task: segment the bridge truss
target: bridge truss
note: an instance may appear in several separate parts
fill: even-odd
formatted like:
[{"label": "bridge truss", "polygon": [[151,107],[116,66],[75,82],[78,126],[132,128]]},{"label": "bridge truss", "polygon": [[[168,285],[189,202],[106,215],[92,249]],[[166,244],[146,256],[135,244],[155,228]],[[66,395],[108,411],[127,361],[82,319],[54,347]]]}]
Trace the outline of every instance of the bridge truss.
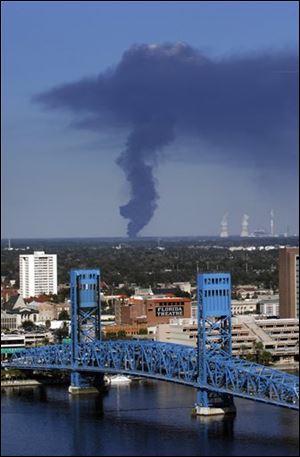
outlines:
[{"label": "bridge truss", "polygon": [[71,373],[71,393],[90,387],[92,377],[99,386],[104,373],[120,373],[189,385],[197,389],[197,400],[196,407],[202,409],[213,409],[218,403],[226,407],[233,406],[233,396],[235,396],[293,409],[299,409],[299,377],[231,356],[231,288],[229,273],[203,274],[198,275],[198,331],[197,348],[176,344],[148,341],[123,340],[115,341],[101,341],[100,284],[100,270],[72,270],[71,275],[72,327],[72,343],[53,345],[23,350],[15,353],[9,361],[2,363],[2,366],[18,368],[24,370],[65,370]]},{"label": "bridge truss", "polygon": [[[188,346],[165,343],[142,341],[128,341],[97,341],[80,344],[78,348],[76,370],[80,373],[118,373],[174,382],[198,388],[204,388],[215,393],[231,395],[294,409],[299,409],[299,382],[297,377],[257,364],[229,356],[226,353],[208,356],[205,365],[207,376],[205,383],[199,383],[198,376],[197,349]],[[61,344],[23,350],[14,354],[6,366],[27,370],[63,370],[72,372],[72,349],[70,344]]]}]

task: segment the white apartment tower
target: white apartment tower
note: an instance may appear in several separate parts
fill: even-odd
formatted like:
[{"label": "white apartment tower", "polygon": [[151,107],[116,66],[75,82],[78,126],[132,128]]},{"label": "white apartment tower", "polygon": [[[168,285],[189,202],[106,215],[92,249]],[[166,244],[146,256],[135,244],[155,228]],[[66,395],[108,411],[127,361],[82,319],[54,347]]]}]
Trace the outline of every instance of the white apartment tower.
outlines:
[{"label": "white apartment tower", "polygon": [[57,254],[47,254],[43,251],[36,251],[32,254],[19,256],[20,293],[23,298],[35,297],[44,294],[57,294]]}]

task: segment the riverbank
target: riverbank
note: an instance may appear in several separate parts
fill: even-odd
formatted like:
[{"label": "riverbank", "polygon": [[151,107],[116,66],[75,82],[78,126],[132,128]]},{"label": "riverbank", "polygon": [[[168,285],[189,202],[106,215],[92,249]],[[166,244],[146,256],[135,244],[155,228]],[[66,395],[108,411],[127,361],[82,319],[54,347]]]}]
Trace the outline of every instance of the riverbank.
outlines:
[{"label": "riverbank", "polygon": [[25,379],[27,380],[13,380],[1,381],[1,388],[6,387],[19,387],[34,386],[38,386],[42,384],[39,381],[35,380]]}]

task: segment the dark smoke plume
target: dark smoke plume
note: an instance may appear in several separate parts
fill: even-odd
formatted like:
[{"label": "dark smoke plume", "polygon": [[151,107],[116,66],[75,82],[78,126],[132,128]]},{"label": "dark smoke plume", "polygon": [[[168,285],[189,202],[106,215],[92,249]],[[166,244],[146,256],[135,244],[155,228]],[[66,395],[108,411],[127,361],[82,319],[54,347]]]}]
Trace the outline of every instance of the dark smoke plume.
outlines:
[{"label": "dark smoke plume", "polygon": [[[297,166],[298,98],[298,56],[292,52],[270,52],[257,55],[237,56],[214,61],[203,55],[200,51],[182,43],[159,45],[135,45],[125,52],[119,64],[96,77],[65,84],[36,96],[35,100],[42,103],[48,108],[69,109],[76,117],[77,127],[102,130],[106,125],[127,127],[130,131],[125,148],[117,162],[124,171],[130,186],[130,202],[120,208],[120,214],[128,220],[128,235],[133,238],[150,221],[157,206],[158,196],[153,175],[153,168],[159,161],[162,149],[174,140],[176,134],[198,137],[222,151],[221,156],[214,158],[222,163],[233,162],[249,167],[258,167],[278,173],[284,168],[294,172]],[[199,151],[199,162],[209,159],[209,148],[205,151]],[[197,153],[188,150],[187,155]]]}]

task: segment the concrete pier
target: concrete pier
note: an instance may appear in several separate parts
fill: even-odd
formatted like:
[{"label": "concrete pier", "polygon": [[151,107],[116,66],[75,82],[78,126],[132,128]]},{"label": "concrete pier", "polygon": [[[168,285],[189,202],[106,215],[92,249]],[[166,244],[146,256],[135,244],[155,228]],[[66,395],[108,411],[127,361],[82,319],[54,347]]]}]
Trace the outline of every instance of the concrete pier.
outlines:
[{"label": "concrete pier", "polygon": [[73,395],[92,394],[99,394],[99,390],[95,387],[91,386],[83,387],[74,386],[70,385],[68,389],[68,392]]},{"label": "concrete pier", "polygon": [[232,405],[227,406],[211,407],[204,407],[196,404],[192,411],[193,416],[194,415],[201,416],[212,416],[230,414],[236,414],[236,408],[234,404]]},{"label": "concrete pier", "polygon": [[107,384],[105,382],[104,376],[101,372],[93,375],[88,375],[81,373],[77,372],[73,372],[71,375],[71,384],[68,389],[68,392],[73,395],[92,394],[97,394],[104,391],[107,387]]}]

